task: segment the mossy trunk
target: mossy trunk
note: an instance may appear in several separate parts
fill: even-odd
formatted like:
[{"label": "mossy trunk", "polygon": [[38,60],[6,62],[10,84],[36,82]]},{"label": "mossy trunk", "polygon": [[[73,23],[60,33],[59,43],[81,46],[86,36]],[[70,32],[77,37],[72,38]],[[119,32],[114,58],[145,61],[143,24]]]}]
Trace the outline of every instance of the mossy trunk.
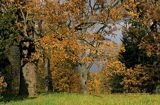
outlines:
[{"label": "mossy trunk", "polygon": [[14,45],[12,46],[8,49],[6,54],[10,63],[9,68],[10,70],[9,71],[10,77],[9,77],[11,81],[8,83],[8,88],[10,89],[10,93],[18,94],[19,90],[20,80],[20,75],[21,65],[20,54],[20,50],[18,46]]}]

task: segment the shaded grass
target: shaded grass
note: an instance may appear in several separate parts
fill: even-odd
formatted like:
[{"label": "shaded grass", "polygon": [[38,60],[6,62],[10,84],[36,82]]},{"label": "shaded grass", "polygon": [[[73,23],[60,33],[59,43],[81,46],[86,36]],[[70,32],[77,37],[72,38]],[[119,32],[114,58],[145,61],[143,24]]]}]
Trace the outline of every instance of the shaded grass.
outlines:
[{"label": "shaded grass", "polygon": [[0,102],[0,105],[160,105],[160,95],[156,95],[142,94],[112,94],[99,97],[95,96],[87,95],[77,94],[59,93],[56,93],[52,94],[47,94],[49,95],[43,94],[39,95],[37,98],[31,99],[30,98],[19,100],[14,100],[7,102],[4,101]]}]

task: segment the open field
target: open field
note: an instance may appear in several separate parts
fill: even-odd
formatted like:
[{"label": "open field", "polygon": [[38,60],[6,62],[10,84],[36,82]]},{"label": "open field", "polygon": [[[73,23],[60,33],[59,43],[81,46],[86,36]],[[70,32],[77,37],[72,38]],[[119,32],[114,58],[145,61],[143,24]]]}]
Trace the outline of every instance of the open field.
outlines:
[{"label": "open field", "polygon": [[160,95],[156,95],[142,94],[114,94],[103,96],[96,96],[76,94],[58,93],[54,93],[56,94],[43,95],[43,94],[38,96],[37,98],[30,98],[22,100],[14,100],[7,102],[5,102],[1,99],[0,105],[160,105]]}]

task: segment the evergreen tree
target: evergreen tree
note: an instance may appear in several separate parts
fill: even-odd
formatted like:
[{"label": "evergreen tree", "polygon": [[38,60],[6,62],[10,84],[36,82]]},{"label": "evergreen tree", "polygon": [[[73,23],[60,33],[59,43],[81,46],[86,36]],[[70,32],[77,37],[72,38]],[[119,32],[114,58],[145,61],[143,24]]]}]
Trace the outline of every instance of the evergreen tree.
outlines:
[{"label": "evergreen tree", "polygon": [[[127,69],[134,69],[136,65],[142,65],[144,67],[144,71],[149,74],[150,74],[151,81],[147,81],[147,83],[143,83],[141,87],[138,87],[142,90],[146,90],[148,92],[153,92],[156,86],[155,85],[155,81],[157,81],[158,80],[153,80],[156,76],[155,71],[153,66],[155,61],[157,60],[157,56],[153,55],[149,56],[147,55],[147,51],[146,49],[142,49],[138,46],[143,42],[144,37],[146,37],[148,35],[149,29],[141,24],[141,23],[137,21],[131,20],[130,22],[131,26],[128,30],[124,32],[122,41],[126,51],[125,52],[121,52],[119,56],[119,60],[123,63],[124,63]],[[123,79],[122,77],[121,81]],[[121,86],[120,84],[119,87]]]}]

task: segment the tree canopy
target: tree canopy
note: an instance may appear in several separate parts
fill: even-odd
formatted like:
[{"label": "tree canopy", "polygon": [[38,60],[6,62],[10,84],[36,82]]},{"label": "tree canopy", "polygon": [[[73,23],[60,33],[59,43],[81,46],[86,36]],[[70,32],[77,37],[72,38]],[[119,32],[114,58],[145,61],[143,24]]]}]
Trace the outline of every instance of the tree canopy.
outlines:
[{"label": "tree canopy", "polygon": [[[78,0],[1,0],[0,3],[0,70],[0,92],[3,94],[11,93],[26,96],[35,96],[37,93],[42,91],[51,92],[55,91],[60,92],[80,92],[84,93],[88,92],[92,94],[99,94],[105,92],[154,92],[159,85],[160,63],[160,18],[159,14],[160,10],[160,2],[156,0]],[[122,41],[122,45],[119,45],[107,37],[109,35],[115,37],[114,32],[118,30],[117,24],[121,21],[124,23],[121,30],[123,35]],[[91,71],[91,68],[96,64],[100,70],[96,72]]]}]

